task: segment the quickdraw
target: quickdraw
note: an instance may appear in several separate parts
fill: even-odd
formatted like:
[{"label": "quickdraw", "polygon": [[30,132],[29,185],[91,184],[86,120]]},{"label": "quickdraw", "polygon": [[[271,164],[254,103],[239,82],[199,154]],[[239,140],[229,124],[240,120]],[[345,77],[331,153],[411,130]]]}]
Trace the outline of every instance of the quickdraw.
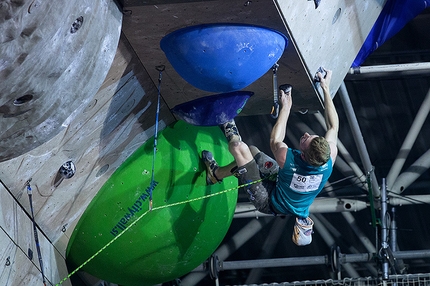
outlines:
[{"label": "quickdraw", "polygon": [[31,216],[33,227],[34,236],[39,263],[43,281],[43,284],[46,286],[46,282],[43,267],[43,263],[38,236],[37,229],[34,216],[34,213],[32,201],[32,190],[30,184],[30,183],[32,179],[30,178],[26,183],[28,197],[29,197],[30,208],[31,212]]},{"label": "quickdraw", "polygon": [[158,133],[158,125],[160,109],[161,88],[162,74],[163,70],[164,72],[165,66],[161,65],[156,67],[157,71],[159,71],[158,86],[158,94],[157,105],[156,114],[155,131],[154,140],[153,157],[152,168],[151,181],[149,189],[149,210],[151,211],[153,207],[152,196],[153,190],[155,187],[156,183],[154,183],[154,174],[155,162],[157,145]]},{"label": "quickdraw", "polygon": [[279,112],[279,104],[278,99],[279,101],[278,92],[277,73],[277,72],[279,65],[276,63],[275,63],[272,68],[273,74],[273,90],[274,100],[271,112],[271,116],[275,119],[278,118]]}]

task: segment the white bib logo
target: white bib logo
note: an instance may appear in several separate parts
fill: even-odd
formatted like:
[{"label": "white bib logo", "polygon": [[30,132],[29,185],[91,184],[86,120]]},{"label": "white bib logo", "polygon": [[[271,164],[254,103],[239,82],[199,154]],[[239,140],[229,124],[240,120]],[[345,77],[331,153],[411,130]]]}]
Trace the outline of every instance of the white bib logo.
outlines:
[{"label": "white bib logo", "polygon": [[321,183],[324,174],[312,175],[305,176],[295,173],[294,172],[293,177],[290,186],[291,189],[300,192],[309,192],[314,191],[318,189]]}]

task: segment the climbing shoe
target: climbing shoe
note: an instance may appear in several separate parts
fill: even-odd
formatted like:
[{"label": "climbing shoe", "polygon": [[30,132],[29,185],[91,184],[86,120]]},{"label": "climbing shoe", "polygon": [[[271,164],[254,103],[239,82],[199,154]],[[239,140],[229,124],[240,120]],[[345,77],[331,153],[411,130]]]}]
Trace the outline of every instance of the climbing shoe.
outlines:
[{"label": "climbing shoe", "polygon": [[241,141],[241,136],[240,136],[236,125],[234,119],[232,119],[232,120],[225,123],[220,126],[224,134],[228,141],[229,142],[233,140],[236,141]]},{"label": "climbing shoe", "polygon": [[205,165],[207,170],[206,181],[207,185],[211,185],[216,183],[219,182],[219,183],[223,180],[220,180],[216,177],[215,172],[219,167],[217,163],[213,157],[212,153],[206,150],[202,151],[202,159]]},{"label": "climbing shoe", "polygon": [[283,90],[285,94],[286,93],[287,93],[291,91],[292,90],[292,86],[289,84],[284,84],[279,86],[279,90]]},{"label": "climbing shoe", "polygon": [[309,217],[305,218],[296,218],[292,238],[293,241],[296,245],[301,246],[309,245],[312,241],[312,236],[314,221]]}]

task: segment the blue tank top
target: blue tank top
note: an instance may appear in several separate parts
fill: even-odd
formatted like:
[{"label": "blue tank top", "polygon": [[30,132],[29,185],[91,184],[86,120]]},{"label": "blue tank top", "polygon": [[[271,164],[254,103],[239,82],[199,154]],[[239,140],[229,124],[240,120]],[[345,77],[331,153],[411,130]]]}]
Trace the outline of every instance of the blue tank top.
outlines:
[{"label": "blue tank top", "polygon": [[271,192],[271,202],[276,211],[282,213],[287,214],[291,213],[299,217],[303,217],[304,218],[309,216],[309,208],[315,198],[321,191],[331,174],[332,170],[332,159],[330,158],[328,162],[322,166],[316,167],[310,165],[301,158],[301,151],[288,148],[285,164],[283,168],[279,170],[276,189]]}]

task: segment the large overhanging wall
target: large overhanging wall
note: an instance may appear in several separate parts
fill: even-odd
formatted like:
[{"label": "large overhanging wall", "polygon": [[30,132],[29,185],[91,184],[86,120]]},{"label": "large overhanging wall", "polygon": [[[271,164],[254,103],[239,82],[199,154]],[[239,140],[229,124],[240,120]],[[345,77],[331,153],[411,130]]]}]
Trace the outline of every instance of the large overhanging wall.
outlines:
[{"label": "large overhanging wall", "polygon": [[335,93],[339,88],[352,63],[377,19],[384,5],[385,0],[360,2],[354,2],[341,0],[331,1],[322,1],[316,10],[313,5],[313,1],[288,1],[274,0],[277,6],[300,59],[311,80],[320,66],[325,67],[334,71],[331,84],[332,93]]},{"label": "large overhanging wall", "polygon": [[[284,33],[289,39],[289,44],[278,63],[278,84],[291,83],[294,88],[294,110],[299,110],[312,112],[321,109],[322,105],[313,81],[313,77],[319,67],[323,66],[334,71],[332,83],[333,96],[339,87],[378,16],[385,1],[355,2],[341,0],[331,1],[323,0],[316,10],[313,1],[229,1],[225,0],[209,1],[150,1],[124,0],[124,6],[126,13],[124,17],[123,31],[154,82],[158,80],[158,72],[154,67],[161,64],[166,66],[162,87],[162,94],[170,108],[187,101],[211,94],[194,87],[178,75],[170,64],[159,46],[160,40],[166,35],[178,29],[194,25],[209,23],[241,23],[263,26]],[[265,75],[244,89],[254,92],[254,95],[248,102],[241,115],[269,114],[273,103],[272,70],[268,70]]]}]

